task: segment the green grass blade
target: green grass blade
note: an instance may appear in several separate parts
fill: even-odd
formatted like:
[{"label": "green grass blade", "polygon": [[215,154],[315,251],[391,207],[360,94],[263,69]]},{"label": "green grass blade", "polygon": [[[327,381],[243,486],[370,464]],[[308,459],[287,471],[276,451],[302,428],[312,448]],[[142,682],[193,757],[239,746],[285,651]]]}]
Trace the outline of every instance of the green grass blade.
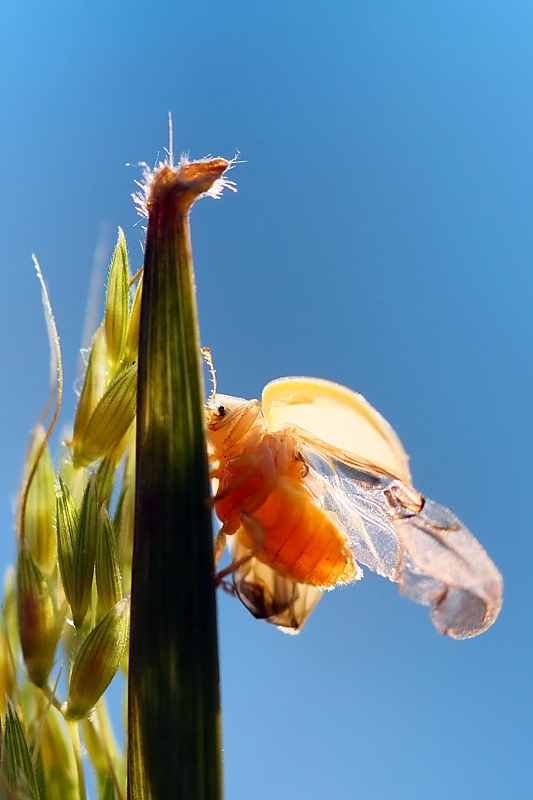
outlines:
[{"label": "green grass blade", "polygon": [[188,211],[198,194],[207,191],[228,165],[222,159],[170,169],[167,165],[152,177],[147,204],[149,215],[143,283],[138,360],[136,512],[133,561],[129,685],[128,798],[134,800],[218,800],[222,797],[220,703],[211,515],[207,502],[209,491],[204,418],[204,396],[188,216]]}]

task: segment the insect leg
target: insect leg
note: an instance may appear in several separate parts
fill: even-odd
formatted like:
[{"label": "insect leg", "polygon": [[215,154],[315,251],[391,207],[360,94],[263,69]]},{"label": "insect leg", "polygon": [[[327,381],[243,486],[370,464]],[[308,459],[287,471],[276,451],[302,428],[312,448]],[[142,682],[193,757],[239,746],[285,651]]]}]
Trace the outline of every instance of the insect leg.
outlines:
[{"label": "insect leg", "polygon": [[226,532],[223,526],[219,531],[215,540],[214,549],[214,561],[216,567],[222,555],[226,545]]},{"label": "insect leg", "polygon": [[225,585],[223,579],[229,575],[233,574],[236,571],[244,564],[248,562],[252,557],[252,553],[242,557],[233,562],[226,568],[216,573],[215,578],[215,586]]},{"label": "insect leg", "polygon": [[241,456],[237,459],[232,460],[231,465],[234,468],[249,465],[239,476],[235,478],[226,486],[221,490],[219,490],[213,499],[215,503],[231,494],[236,488],[251,477],[253,475],[261,461],[260,457],[256,453],[252,453]]},{"label": "insect leg", "polygon": [[[259,461],[258,457],[254,454],[248,454],[240,459],[238,463],[242,465],[246,463],[250,463],[249,468],[236,478],[222,490],[220,490],[213,496],[208,498],[206,502],[208,506],[212,511],[216,504],[216,503],[228,496],[240,485],[251,477],[257,468]],[[217,468],[217,473],[210,474],[210,478],[219,477],[218,470]]]},{"label": "insect leg", "polygon": [[246,498],[246,510],[249,511],[259,507],[266,499],[276,484],[277,476],[276,465],[269,441],[266,436],[259,446],[258,451],[248,452],[231,459],[226,463],[225,468],[231,473],[244,467],[243,472],[232,478],[227,485],[218,491],[213,499],[214,505],[231,494],[242,484],[255,476],[259,479],[259,486]]},{"label": "insect leg", "polygon": [[[264,543],[265,535],[264,529],[261,523],[248,514],[242,513],[239,516],[244,527],[254,542],[254,547],[250,553],[235,560],[226,568],[216,573],[215,578],[216,587],[222,584],[224,578],[236,572],[242,566],[258,553],[262,548]],[[219,537],[224,546],[226,539],[226,531],[224,525],[218,533],[215,545],[215,563],[218,563],[218,559],[222,553],[223,545],[218,558],[216,556],[219,545]]]}]

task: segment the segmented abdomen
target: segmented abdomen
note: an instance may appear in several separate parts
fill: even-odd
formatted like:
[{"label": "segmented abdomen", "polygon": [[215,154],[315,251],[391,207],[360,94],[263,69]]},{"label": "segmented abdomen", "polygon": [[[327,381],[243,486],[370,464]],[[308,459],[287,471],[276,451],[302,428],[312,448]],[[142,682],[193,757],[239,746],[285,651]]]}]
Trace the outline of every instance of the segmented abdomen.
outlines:
[{"label": "segmented abdomen", "polygon": [[251,550],[256,550],[254,556],[283,574],[299,582],[317,586],[332,586],[340,582],[348,582],[356,577],[356,566],[345,535],[317,504],[303,484],[286,476],[280,476],[275,487],[262,505],[253,512],[252,517],[263,528],[264,540],[258,551],[257,531],[252,531],[250,525],[247,533],[250,540],[242,542]]}]

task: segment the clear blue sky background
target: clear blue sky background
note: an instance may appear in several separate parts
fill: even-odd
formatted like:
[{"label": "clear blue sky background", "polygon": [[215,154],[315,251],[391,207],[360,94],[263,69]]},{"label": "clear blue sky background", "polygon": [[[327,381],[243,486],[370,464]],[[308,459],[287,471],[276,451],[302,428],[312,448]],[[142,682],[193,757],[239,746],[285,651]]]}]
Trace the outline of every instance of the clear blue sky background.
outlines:
[{"label": "clear blue sky background", "polygon": [[290,373],[325,377],[359,390],[392,422],[409,452],[416,487],[454,510],[477,535],[503,572],[506,583],[504,609],[493,629],[473,641],[453,642],[436,635],[425,610],[398,597],[395,585],[369,575],[358,585],[324,597],[299,637],[289,637],[251,617],[235,599],[219,598],[227,798],[232,800],[356,798],[367,800],[522,800],[532,797],[532,525],[533,7],[530,2],[482,0],[360,0],[148,2],[12,1],[0,4],[0,203],[1,523],[0,557],[4,563],[13,557],[13,503],[29,431],[41,407],[48,387],[48,351],[38,288],[30,255],[36,252],[47,278],[62,341],[67,383],[64,420],[73,416],[73,390],[86,298],[96,244],[103,237],[108,263],[119,224],[126,230],[133,266],[141,266],[140,230],[130,197],[140,170],[125,163],[153,162],[167,143],[167,112],[174,115],[176,150],[232,157],[238,148],[246,163],[232,172],[240,193],[196,205],[192,222],[203,343],[212,347],[222,392],[256,398],[267,381]]}]

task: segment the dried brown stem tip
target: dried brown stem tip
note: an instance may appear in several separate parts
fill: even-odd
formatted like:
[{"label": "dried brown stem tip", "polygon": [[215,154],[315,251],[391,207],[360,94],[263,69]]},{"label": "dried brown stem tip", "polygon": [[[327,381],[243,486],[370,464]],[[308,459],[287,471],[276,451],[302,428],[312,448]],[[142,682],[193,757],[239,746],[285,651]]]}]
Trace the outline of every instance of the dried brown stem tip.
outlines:
[{"label": "dried brown stem tip", "polygon": [[172,163],[160,164],[154,172],[145,166],[144,182],[139,184],[141,191],[133,196],[139,211],[142,215],[147,217],[155,204],[165,201],[170,196],[175,197],[182,211],[187,211],[197,198],[203,195],[207,195],[217,199],[225,187],[235,191],[234,184],[222,176],[235,163],[222,158],[206,159],[190,163],[186,157],[182,156],[177,167],[173,167]]}]

